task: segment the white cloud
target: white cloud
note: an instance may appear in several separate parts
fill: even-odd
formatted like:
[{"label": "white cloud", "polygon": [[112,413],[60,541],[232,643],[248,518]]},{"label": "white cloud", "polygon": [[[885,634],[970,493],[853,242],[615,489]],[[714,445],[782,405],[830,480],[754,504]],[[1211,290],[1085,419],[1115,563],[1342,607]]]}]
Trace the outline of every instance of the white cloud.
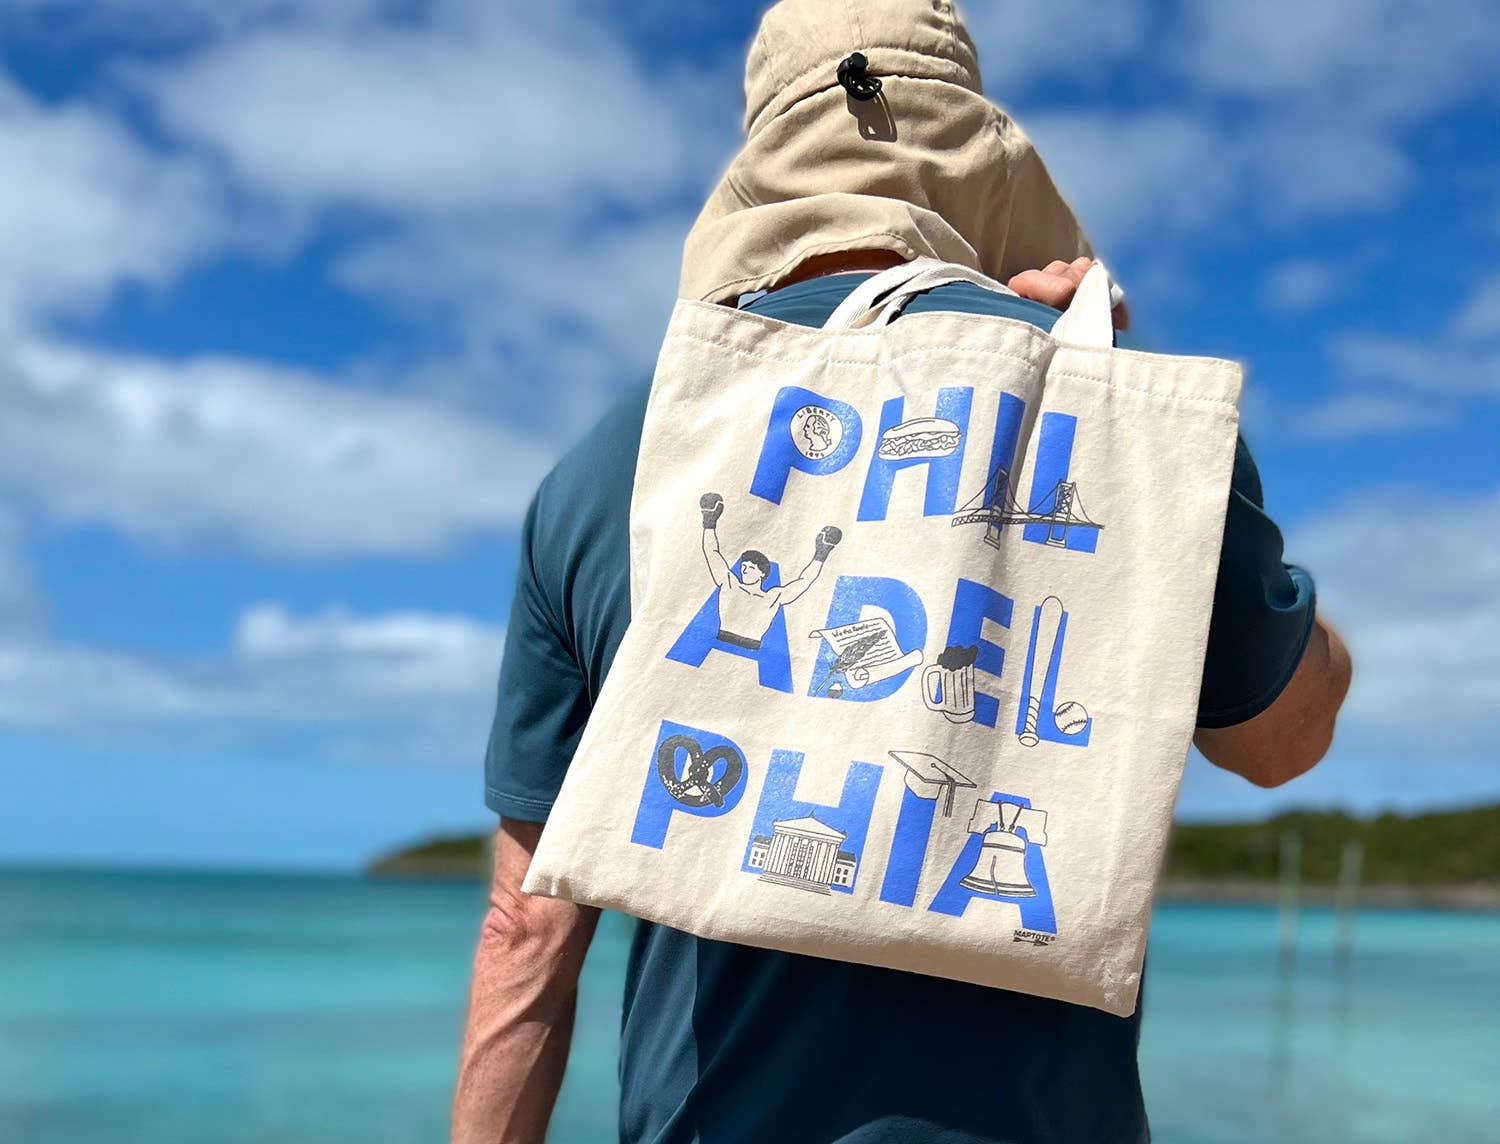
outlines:
[{"label": "white cloud", "polygon": [[1064,112],[1029,115],[1023,122],[1063,193],[1085,225],[1097,248],[1107,252],[1136,248],[1205,229],[1223,216],[1236,200],[1243,175],[1240,152],[1209,123],[1171,110],[1139,113]]},{"label": "white cloud", "polygon": [[1021,121],[1098,247],[1108,252],[1146,250],[1153,256],[1195,247],[1185,236],[1282,229],[1310,218],[1377,210],[1392,203],[1413,181],[1413,167],[1395,140],[1330,119],[1301,116],[1295,126],[1271,116],[1259,123],[1255,114],[1237,117],[1200,98],[1183,101],[1182,108],[1121,111],[1042,111],[1024,116]]},{"label": "white cloud", "polygon": [[[672,75],[653,74],[593,22],[555,6],[465,7],[442,7],[431,24],[377,24],[331,31],[299,27],[225,39],[179,65],[156,72],[145,84],[170,131],[221,154],[248,184],[297,203],[362,205],[401,214],[581,211],[604,203],[646,206],[680,190],[699,151],[694,103]],[[524,230],[526,219],[516,213],[510,223]]]},{"label": "white cloud", "polygon": [[1330,345],[1331,356],[1347,378],[1363,383],[1382,383],[1420,392],[1429,396],[1500,397],[1500,279],[1490,278],[1478,282],[1447,324],[1427,338],[1402,337],[1353,331],[1335,338]]},{"label": "white cloud", "polygon": [[554,441],[567,441],[585,429],[622,388],[648,379],[676,296],[682,244],[692,220],[687,214],[664,213],[626,227],[593,227],[586,231],[543,223],[525,230],[493,224],[457,228],[440,225],[412,227],[386,239],[366,243],[343,259],[337,270],[340,281],[401,307],[418,309],[428,319],[456,325],[465,358],[453,368],[429,368],[420,379],[428,391],[453,390],[466,400],[503,411],[508,422],[540,428]]},{"label": "white cloud", "polygon": [[1093,0],[1056,0],[1048,4],[966,4],[962,11],[978,53],[988,95],[1003,104],[1025,89],[1038,87],[1047,79],[1060,77],[1089,86],[1091,76],[1102,82],[1110,65],[1137,55],[1146,45],[1148,26],[1147,5],[1131,0],[1101,5]]},{"label": "white cloud", "polygon": [[1300,115],[1294,124],[1272,115],[1233,114],[1200,97],[1173,109],[1043,112],[1027,114],[1021,121],[1097,245],[1105,251],[1182,249],[1184,236],[1217,233],[1227,226],[1236,231],[1279,230],[1308,218],[1377,210],[1390,204],[1413,183],[1414,170],[1398,141],[1378,132],[1356,129],[1328,115]]},{"label": "white cloud", "polygon": [[24,551],[24,534],[21,519],[6,503],[0,501],[0,637],[40,629],[43,619],[43,604],[33,571]]},{"label": "white cloud", "polygon": [[1280,263],[1269,268],[1262,292],[1264,302],[1269,308],[1284,311],[1306,311],[1320,306],[1332,296],[1338,285],[1340,271],[1325,261],[1298,259]]},{"label": "white cloud", "polygon": [[262,749],[289,739],[373,762],[400,757],[474,760],[482,750],[484,721],[490,709],[503,639],[502,628],[467,617],[413,612],[359,617],[338,609],[298,618],[278,604],[261,604],[240,614],[232,647],[216,657],[157,659],[92,647],[16,639],[0,641],[0,723],[16,728],[46,730],[76,740],[183,746],[213,741],[241,750]]},{"label": "white cloud", "polygon": [[[1317,401],[1299,404],[1261,396],[1260,408],[1251,410],[1256,422],[1270,431],[1310,440],[1345,440],[1382,433],[1403,434],[1450,427],[1465,417],[1493,416],[1475,403],[1500,395],[1500,278],[1480,281],[1448,322],[1425,339],[1364,332],[1346,332],[1330,338],[1326,347],[1340,385],[1333,393]],[[1310,289],[1320,288],[1321,264],[1309,263]],[[1294,262],[1289,284],[1294,293],[1302,286],[1296,280],[1302,264]]]},{"label": "white cloud", "polygon": [[[469,698],[491,694],[501,639],[500,630],[464,616],[406,612],[360,618],[338,607],[310,617],[297,617],[279,604],[260,604],[242,613],[235,626],[232,655],[237,663],[291,683],[303,676],[312,687],[315,709],[355,700],[349,714],[360,715],[371,702],[421,703],[421,697]],[[325,703],[318,681],[330,677],[337,677]],[[288,693],[282,698],[290,709],[307,699]]]},{"label": "white cloud", "polygon": [[1271,0],[1257,5],[1201,4],[1183,6],[1183,28],[1167,52],[1202,95],[1225,106],[1229,134],[1245,148],[1270,220],[1291,222],[1325,213],[1376,210],[1390,205],[1415,182],[1417,172],[1406,147],[1409,132],[1441,111],[1478,99],[1493,103],[1492,62],[1500,46],[1500,10],[1486,0],[1459,0],[1435,5],[1422,0]]},{"label": "white cloud", "polygon": [[1500,274],[1486,278],[1478,283],[1471,292],[1469,300],[1455,316],[1450,327],[1450,335],[1460,341],[1477,343],[1500,341]]},{"label": "white cloud", "polygon": [[[1096,241],[1107,252],[1142,246],[1158,257],[1163,241],[1198,232],[1280,231],[1314,218],[1378,212],[1395,204],[1423,178],[1411,148],[1418,129],[1454,108],[1496,100],[1488,63],[1500,52],[1500,10],[1485,0],[1431,6],[1422,0],[1330,0],[1326,3],[1274,0],[1270,5],[1176,4],[1154,26],[1139,4],[1096,6],[1070,17],[1071,2],[1062,8],[976,10],[976,37],[995,95],[1024,105],[1021,119]],[[1093,100],[1079,110],[1057,111],[1056,92],[1090,91],[1122,68],[1136,72],[1149,95],[1111,103]]]},{"label": "white cloud", "polygon": [[48,108],[26,97],[0,73],[0,274],[0,329],[42,312],[80,309],[96,304],[124,282],[162,285],[231,239],[215,187],[202,167],[192,160],[155,154],[97,108],[69,105]]},{"label": "white cloud", "polygon": [[186,35],[227,32],[267,22],[292,21],[321,24],[348,24],[366,21],[387,6],[386,0],[237,0],[227,4],[219,0],[86,0],[10,0],[10,6],[17,16],[29,14],[45,17],[50,23],[44,26],[56,29],[59,23],[75,33],[86,32],[124,38],[126,42],[164,37],[176,42]]},{"label": "white cloud", "polygon": [[1415,340],[1371,334],[1349,334],[1336,339],[1331,347],[1334,359],[1344,373],[1354,379],[1386,382],[1439,395],[1500,396],[1500,349],[1432,341]]},{"label": "white cloud", "polygon": [[1335,394],[1321,403],[1286,409],[1284,419],[1295,436],[1324,440],[1346,439],[1380,433],[1409,433],[1421,430],[1448,426],[1457,419],[1452,407],[1408,397],[1358,392]]},{"label": "white cloud", "polygon": [[1265,0],[1255,5],[1190,3],[1182,8],[1189,28],[1181,58],[1186,69],[1202,87],[1270,104],[1293,104],[1306,109],[1320,105],[1337,108],[1348,122],[1411,123],[1452,102],[1480,93],[1492,97],[1490,79],[1495,51],[1500,47],[1500,10],[1487,0],[1448,0],[1438,5],[1419,0]]},{"label": "white cloud", "polygon": [[0,485],[18,499],[66,522],[103,522],[133,537],[169,544],[199,544],[298,559],[377,553],[433,553],[475,533],[514,526],[553,451],[496,422],[409,395],[335,383],[308,373],[228,358],[202,358],[180,362],[96,352],[31,339],[0,348]]},{"label": "white cloud", "polygon": [[1446,490],[1390,490],[1350,502],[1301,523],[1288,537],[1288,556],[1312,569],[1318,584],[1320,611],[1344,634],[1355,658],[1355,680],[1340,726],[1341,750],[1421,759],[1424,768],[1442,766],[1447,760],[1494,760],[1497,743],[1493,717],[1500,708],[1500,491],[1458,501]]},{"label": "white cloud", "polygon": [[223,158],[240,184],[294,212],[354,205],[378,220],[334,255],[334,276],[345,287],[416,314],[434,349],[410,370],[410,387],[485,409],[557,446],[577,436],[622,386],[648,375],[675,293],[683,240],[703,194],[734,141],[738,84],[715,59],[683,72],[642,58],[597,15],[574,4],[500,5],[456,0],[436,5],[422,22],[380,19],[318,27],[296,20],[213,41],[194,55],[135,76],[174,137]]},{"label": "white cloud", "polygon": [[1298,112],[1290,118],[1271,113],[1260,126],[1235,137],[1253,176],[1254,201],[1263,222],[1279,227],[1316,217],[1343,216],[1356,212],[1376,212],[1396,202],[1415,182],[1416,172],[1398,138],[1339,117],[1331,109],[1321,112]]}]

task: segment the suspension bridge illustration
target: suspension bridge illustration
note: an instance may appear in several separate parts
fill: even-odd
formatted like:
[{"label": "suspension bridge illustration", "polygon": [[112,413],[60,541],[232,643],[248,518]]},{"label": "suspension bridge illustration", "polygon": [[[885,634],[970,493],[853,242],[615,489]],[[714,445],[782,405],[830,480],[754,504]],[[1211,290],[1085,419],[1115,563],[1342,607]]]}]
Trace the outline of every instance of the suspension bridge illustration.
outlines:
[{"label": "suspension bridge illustration", "polygon": [[1042,525],[1048,529],[1045,544],[1054,547],[1065,547],[1070,529],[1100,530],[1104,526],[1089,518],[1081,503],[1076,482],[1060,480],[1029,508],[1025,508],[1016,500],[1011,488],[1010,473],[1004,466],[997,466],[990,475],[983,489],[960,507],[950,521],[953,526],[979,523],[985,525],[984,542],[998,549],[1005,526]]}]

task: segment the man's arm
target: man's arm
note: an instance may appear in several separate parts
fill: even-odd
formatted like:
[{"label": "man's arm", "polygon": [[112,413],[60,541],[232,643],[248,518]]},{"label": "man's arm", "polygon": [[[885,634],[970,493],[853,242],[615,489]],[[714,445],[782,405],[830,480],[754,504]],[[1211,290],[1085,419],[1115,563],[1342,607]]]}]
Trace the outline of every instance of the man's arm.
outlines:
[{"label": "man's arm", "polygon": [[541,825],[503,817],[496,838],[492,889],[475,959],[469,1009],[453,1109],[452,1144],[541,1144],[565,1068],[571,1038],[579,972],[598,920],[599,910],[565,901],[524,894],[519,889],[541,832]]},{"label": "man's arm", "polygon": [[[1223,727],[1199,727],[1193,742],[1209,761],[1262,787],[1277,787],[1308,771],[1324,756],[1331,742],[1335,721],[1348,689],[1352,670],[1350,657],[1340,638],[1320,620],[1316,620],[1295,670],[1273,702],[1249,718]],[[1042,269],[1026,271],[1012,278],[1009,284],[1020,295],[1063,310],[1068,306],[1092,260],[1083,257],[1071,263],[1056,261]],[[1220,581],[1216,596],[1259,601],[1263,610],[1251,614],[1264,617],[1264,581],[1259,578],[1260,568],[1252,562],[1240,567],[1231,560],[1230,577],[1221,557]],[[1236,475],[1243,455],[1246,472],[1253,475],[1254,487],[1249,504],[1260,510],[1259,478],[1241,441],[1237,449]],[[1280,570],[1280,535],[1268,521],[1264,525],[1274,536],[1274,566]],[[1115,311],[1115,325],[1123,330],[1129,322],[1122,303]],[[1233,648],[1234,658],[1244,657],[1243,643]],[[1232,490],[1230,510],[1234,514],[1236,492]]]},{"label": "man's arm", "polygon": [[719,587],[728,587],[732,580],[732,572],[720,549],[716,532],[716,523],[724,509],[724,500],[718,493],[705,493],[700,498],[700,510],[702,514],[702,549],[712,579]]},{"label": "man's arm", "polygon": [[778,593],[777,601],[780,606],[785,606],[794,602],[810,588],[821,572],[827,557],[842,538],[842,531],[836,527],[829,525],[820,530],[815,539],[815,552],[813,558],[797,577],[774,591]]},{"label": "man's arm", "polygon": [[1287,686],[1270,706],[1245,722],[1222,728],[1199,728],[1193,742],[1209,761],[1262,787],[1277,787],[1310,770],[1326,753],[1332,738],[1336,718],[1351,681],[1352,667],[1350,656],[1339,637],[1319,619],[1315,623],[1306,648]]}]

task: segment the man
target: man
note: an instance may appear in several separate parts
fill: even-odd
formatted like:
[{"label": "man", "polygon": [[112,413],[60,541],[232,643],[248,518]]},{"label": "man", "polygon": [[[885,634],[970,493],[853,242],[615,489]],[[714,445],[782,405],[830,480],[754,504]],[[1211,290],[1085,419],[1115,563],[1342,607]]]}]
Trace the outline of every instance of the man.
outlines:
[{"label": "man", "polygon": [[[1135,1062],[1140,1019],[931,977],[702,940],[661,926],[637,922],[626,975],[620,1067],[622,1141],[718,1143],[781,1138],[791,1144],[978,1144],[999,1141],[1139,1141],[1148,1135]],[[747,64],[747,141],[686,244],[682,293],[731,304],[740,291],[769,290],[743,307],[780,321],[817,325],[871,272],[922,253],[981,267],[1029,298],[1006,298],[960,282],[917,296],[904,311],[965,310],[1051,326],[1087,267],[1087,246],[1028,143],[980,97],[972,47],[947,5],[894,0],[833,6],[801,0],[768,12]],[[528,514],[487,765],[487,804],[500,815],[491,905],[482,928],[454,1111],[454,1141],[541,1141],[566,1061],[579,971],[598,911],[519,892],[526,865],[629,618],[628,512],[646,391],[643,387],[605,419],[543,482]],[[1268,787],[1312,767],[1326,749],[1348,678],[1348,660],[1337,638],[1315,619],[1311,578],[1281,561],[1281,535],[1265,514],[1254,462],[1242,443],[1237,453],[1194,742],[1212,762]],[[876,119],[865,114],[869,80],[835,67],[859,46],[890,102]]]},{"label": "man", "polygon": [[718,493],[706,493],[699,499],[703,526],[702,549],[711,577],[718,588],[716,604],[719,616],[718,640],[751,651],[759,650],[762,639],[779,611],[804,595],[818,577],[828,556],[842,538],[841,530],[833,526],[824,526],[815,538],[814,556],[797,578],[783,585],[768,587],[764,584],[772,569],[766,555],[754,550],[746,550],[738,560],[738,576],[732,572],[720,549],[716,530],[717,522],[724,510],[724,498]]}]

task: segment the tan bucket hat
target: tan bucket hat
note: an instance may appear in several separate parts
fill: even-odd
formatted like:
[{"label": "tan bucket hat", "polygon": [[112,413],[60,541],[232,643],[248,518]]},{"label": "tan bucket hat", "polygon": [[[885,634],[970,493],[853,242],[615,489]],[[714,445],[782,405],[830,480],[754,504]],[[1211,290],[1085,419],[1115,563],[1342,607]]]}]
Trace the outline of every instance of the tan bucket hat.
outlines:
[{"label": "tan bucket hat", "polygon": [[[767,11],[747,56],[745,142],[708,199],[686,240],[679,295],[731,303],[741,294],[772,286],[811,256],[849,250],[890,250],[908,259],[924,255],[969,266],[1003,282],[1022,270],[1094,253],[1027,136],[1006,114],[983,97],[975,48],[953,4],[942,0],[782,0]],[[880,91],[840,84],[840,62],[861,52]]]}]

